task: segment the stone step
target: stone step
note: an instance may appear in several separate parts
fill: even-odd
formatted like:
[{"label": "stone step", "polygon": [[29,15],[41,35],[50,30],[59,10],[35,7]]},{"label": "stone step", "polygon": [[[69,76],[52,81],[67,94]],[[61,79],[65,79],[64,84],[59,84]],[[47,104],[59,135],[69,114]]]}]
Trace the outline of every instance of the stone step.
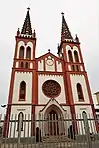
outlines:
[{"label": "stone step", "polygon": [[66,136],[62,136],[58,135],[60,136],[48,136],[42,137],[42,142],[56,142],[54,143],[59,142],[72,142],[74,141]]}]

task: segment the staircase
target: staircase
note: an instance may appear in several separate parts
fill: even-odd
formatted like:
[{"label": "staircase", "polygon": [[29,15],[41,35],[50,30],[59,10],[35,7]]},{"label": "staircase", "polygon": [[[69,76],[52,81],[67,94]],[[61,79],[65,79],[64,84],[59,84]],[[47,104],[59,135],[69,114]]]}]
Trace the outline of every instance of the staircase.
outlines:
[{"label": "staircase", "polygon": [[63,136],[59,135],[56,135],[58,136],[46,136],[42,137],[42,142],[49,143],[47,142],[51,143],[55,142],[53,143],[57,143],[60,142],[58,143],[63,142],[72,142],[74,141],[66,136],[61,135]]}]

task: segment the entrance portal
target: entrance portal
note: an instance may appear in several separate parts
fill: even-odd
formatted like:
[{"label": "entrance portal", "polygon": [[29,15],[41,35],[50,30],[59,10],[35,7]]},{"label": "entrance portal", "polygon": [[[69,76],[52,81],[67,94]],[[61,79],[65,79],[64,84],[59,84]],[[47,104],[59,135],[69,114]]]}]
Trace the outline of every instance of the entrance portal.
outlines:
[{"label": "entrance portal", "polygon": [[51,105],[45,110],[44,117],[45,122],[44,125],[44,135],[53,135],[53,136],[62,134],[63,135],[65,130],[64,123],[63,119],[64,121],[63,113],[61,108],[53,104]]},{"label": "entrance portal", "polygon": [[48,129],[49,127],[49,131],[50,133],[48,134],[53,135],[59,135],[59,131],[58,122],[58,115],[56,111],[52,110],[49,112],[48,118],[49,122],[49,126]]}]

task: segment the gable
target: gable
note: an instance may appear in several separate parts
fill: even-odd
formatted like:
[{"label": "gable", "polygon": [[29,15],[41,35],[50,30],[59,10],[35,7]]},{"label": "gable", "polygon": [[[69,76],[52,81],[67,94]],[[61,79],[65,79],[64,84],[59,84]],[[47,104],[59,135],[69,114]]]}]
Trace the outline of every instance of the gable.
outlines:
[{"label": "gable", "polygon": [[40,110],[40,113],[45,114],[48,110],[52,110],[50,109],[54,107],[55,108],[56,107],[58,112],[60,112],[60,114],[64,113],[62,114],[66,113],[66,109],[65,111],[62,106],[55,100],[57,99],[50,99],[47,104],[46,104],[42,110]]},{"label": "gable", "polygon": [[51,53],[50,52],[42,56],[40,56],[40,57],[36,59],[38,67],[37,65],[38,68],[38,71],[43,71],[58,72],[62,72],[63,70],[63,60],[62,60]]}]

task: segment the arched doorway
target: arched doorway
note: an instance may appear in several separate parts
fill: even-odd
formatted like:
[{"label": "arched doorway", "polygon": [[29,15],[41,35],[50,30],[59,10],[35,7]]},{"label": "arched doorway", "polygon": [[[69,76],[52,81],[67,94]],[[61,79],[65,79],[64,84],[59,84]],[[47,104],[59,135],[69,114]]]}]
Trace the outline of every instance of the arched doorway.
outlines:
[{"label": "arched doorway", "polygon": [[58,120],[58,115],[56,111],[55,110],[51,110],[49,113],[48,120],[49,120],[49,124],[48,127],[49,125],[48,129],[49,127],[49,131],[50,133],[48,134],[53,135],[59,135],[59,131]]},{"label": "arched doorway", "polygon": [[45,135],[54,135],[52,136],[56,135],[63,134],[64,130],[64,123],[62,119],[63,119],[63,114],[60,108],[55,105],[52,105],[50,106],[46,109],[44,117],[46,121],[44,125],[44,129]]}]

